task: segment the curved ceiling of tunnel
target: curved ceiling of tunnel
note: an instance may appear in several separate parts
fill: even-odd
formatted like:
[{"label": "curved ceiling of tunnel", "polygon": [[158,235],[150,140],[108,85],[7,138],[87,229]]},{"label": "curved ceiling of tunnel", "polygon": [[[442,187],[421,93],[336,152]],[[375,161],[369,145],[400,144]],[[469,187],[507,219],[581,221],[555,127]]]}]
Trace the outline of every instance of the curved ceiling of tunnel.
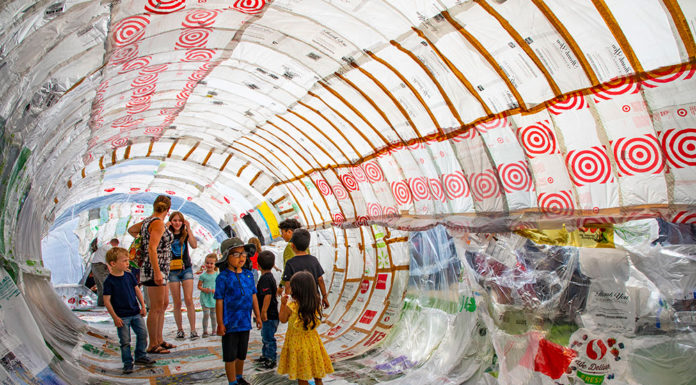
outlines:
[{"label": "curved ceiling of tunnel", "polygon": [[[267,201],[276,216],[296,215],[310,228],[377,221],[397,227],[419,227],[421,218],[476,228],[481,214],[505,219],[504,226],[525,226],[554,218],[612,216],[618,220],[641,215],[662,215],[674,220],[690,216],[694,199],[688,188],[694,181],[694,57],[696,53],[693,29],[696,7],[687,0],[582,0],[569,3],[559,0],[504,0],[399,2],[393,1],[240,1],[131,0],[116,2],[71,1],[49,12],[16,0],[4,7],[6,38],[3,67],[5,110],[17,105],[41,111],[38,127],[21,127],[22,119],[7,122],[34,153],[29,164],[51,217],[79,201],[106,194],[150,190],[198,200],[211,212],[235,211],[220,187],[236,189],[253,205]],[[162,160],[156,173],[147,177],[106,178],[110,168],[131,166],[146,158]],[[34,95],[21,95],[16,90],[42,88]],[[29,29],[30,18],[44,17]]]}]

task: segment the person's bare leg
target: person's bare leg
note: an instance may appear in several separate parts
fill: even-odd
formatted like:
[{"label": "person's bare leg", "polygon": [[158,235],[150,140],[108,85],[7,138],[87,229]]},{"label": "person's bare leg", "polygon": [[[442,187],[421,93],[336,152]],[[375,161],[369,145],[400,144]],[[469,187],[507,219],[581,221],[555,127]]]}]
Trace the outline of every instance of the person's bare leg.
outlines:
[{"label": "person's bare leg", "polygon": [[316,385],[323,385],[323,382],[321,378],[314,378],[315,384]]},{"label": "person's bare leg", "polygon": [[187,310],[187,316],[189,321],[190,327],[190,332],[196,332],[196,317],[194,304],[193,297],[193,282],[192,278],[191,280],[184,280],[181,284],[183,288],[184,298],[185,305]]},{"label": "person's bare leg", "polygon": [[236,361],[232,361],[234,362],[225,362],[225,370],[227,378],[229,382],[233,382],[236,381],[236,370],[235,372]]},{"label": "person's bare leg", "polygon": [[308,381],[304,380],[299,380],[298,378],[297,382],[298,380],[298,385],[308,385],[309,383]]},{"label": "person's bare leg", "polygon": [[183,331],[182,317],[181,306],[181,282],[169,282],[168,284],[172,299],[173,307],[173,311],[175,322],[177,327],[177,331],[181,330]]},{"label": "person's bare leg", "polygon": [[163,342],[162,336],[162,332],[164,311],[163,304],[164,306],[164,297],[166,297],[167,289],[165,286],[148,286],[147,288],[150,299],[150,311],[146,322],[149,338],[149,345],[147,350],[150,350],[159,345]]},{"label": "person's bare leg", "polygon": [[241,360],[237,359],[236,361],[235,359],[236,374],[239,375],[243,375],[244,360]]}]

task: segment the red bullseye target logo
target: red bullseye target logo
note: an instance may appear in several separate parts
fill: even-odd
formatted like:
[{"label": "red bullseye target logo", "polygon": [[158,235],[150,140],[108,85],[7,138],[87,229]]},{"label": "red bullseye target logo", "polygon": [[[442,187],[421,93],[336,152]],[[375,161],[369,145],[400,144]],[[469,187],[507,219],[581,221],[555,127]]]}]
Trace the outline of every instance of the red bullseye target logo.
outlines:
[{"label": "red bullseye target logo", "polygon": [[331,189],[328,183],[323,179],[316,179],[315,182],[316,185],[321,194],[325,196],[331,195],[332,193]]},{"label": "red bullseye target logo", "polygon": [[113,28],[112,38],[115,45],[118,46],[123,46],[134,43],[141,39],[144,36],[146,28],[150,21],[149,19],[149,15],[137,15],[124,19],[116,24]]},{"label": "red bullseye target logo", "polygon": [[122,68],[119,74],[125,73],[134,70],[138,70],[150,64],[151,58],[150,56],[144,56],[129,61],[123,64]]},{"label": "red bullseye target logo", "polygon": [[576,110],[580,110],[585,109],[590,107],[582,94],[578,92],[566,95],[557,99],[549,105],[548,110],[551,114],[555,115],[559,115],[566,111]]},{"label": "red bullseye target logo", "polygon": [[605,183],[610,182],[612,176],[610,160],[603,146],[594,146],[585,150],[570,150],[566,156],[566,164],[571,174],[574,183],[578,186],[582,186],[586,184],[599,183]]},{"label": "red bullseye target logo", "polygon": [[428,186],[427,178],[423,177],[418,177],[414,178],[409,178],[408,181],[409,186],[413,195],[414,200],[418,201],[430,199],[430,192]]},{"label": "red bullseye target logo", "polygon": [[469,185],[464,175],[463,171],[457,171],[452,173],[442,175],[442,183],[444,187],[445,192],[448,199],[452,200],[463,197],[469,197]]},{"label": "red bullseye target logo", "polygon": [[376,203],[368,203],[367,206],[368,215],[373,218],[380,217],[383,215],[383,211],[382,206]]},{"label": "red bullseye target logo", "polygon": [[175,49],[186,49],[201,48],[205,48],[206,45],[211,32],[210,29],[204,28],[187,28],[182,31],[179,37],[178,41],[175,45]]},{"label": "red bullseye target logo", "polygon": [[183,61],[188,62],[194,62],[201,61],[206,62],[211,60],[214,55],[216,51],[211,49],[193,49],[191,50],[187,50],[184,57]]},{"label": "red bullseye target logo", "polygon": [[142,68],[139,74],[143,75],[144,74],[154,73],[158,73],[166,71],[168,69],[168,65],[166,64],[158,64],[160,65],[155,65],[149,66]]},{"label": "red bullseye target logo", "polygon": [[131,44],[129,45],[120,47],[114,50],[111,55],[109,62],[113,65],[119,65],[129,61],[133,59],[138,56],[138,44]]},{"label": "red bullseye target logo", "polygon": [[631,107],[629,105],[625,105],[622,107],[622,111],[625,112],[629,112],[631,111]]},{"label": "red bullseye target logo", "polygon": [[332,186],[332,188],[333,192],[337,199],[342,200],[343,200],[347,199],[349,195],[348,194],[347,190],[340,184],[336,184]]},{"label": "red bullseye target logo", "polygon": [[677,110],[677,114],[679,117],[683,117],[687,116],[688,113],[686,109],[681,108]]},{"label": "red bullseye target logo", "polygon": [[151,85],[157,82],[159,74],[157,73],[150,73],[148,74],[140,75],[131,82],[131,87],[137,88],[138,87]]},{"label": "red bullseye target logo", "polygon": [[616,79],[595,88],[593,95],[594,95],[593,100],[598,103],[605,100],[610,100],[617,96],[638,93],[640,90],[640,85],[630,77]]},{"label": "red bullseye target logo", "polygon": [[361,165],[358,165],[350,169],[357,182],[362,183],[367,181],[367,178],[365,174]]},{"label": "red bullseye target logo", "polygon": [[664,169],[664,163],[657,139],[652,135],[648,134],[640,137],[630,138],[620,138],[612,143],[613,153],[620,173],[625,176],[645,173],[656,174],[661,173]]},{"label": "red bullseye target logo", "polygon": [[485,133],[491,130],[501,128],[505,128],[509,126],[509,123],[506,116],[501,118],[496,118],[476,125],[476,128],[479,133]]},{"label": "red bullseye target logo", "polygon": [[343,214],[341,213],[335,213],[332,215],[333,223],[334,225],[339,226],[345,222],[345,218]]},{"label": "red bullseye target logo", "polygon": [[517,191],[531,191],[532,187],[532,180],[527,166],[523,160],[515,163],[502,164],[498,166],[499,174],[504,188],[507,193],[511,193]]},{"label": "red bullseye target logo", "polygon": [[369,181],[373,183],[383,181],[384,177],[381,168],[374,162],[367,162],[362,166]]},{"label": "red bullseye target logo", "polygon": [[145,128],[144,133],[145,135],[156,136],[160,135],[162,132],[162,128],[158,126],[152,126],[154,127],[149,127]]},{"label": "red bullseye target logo", "polygon": [[574,202],[571,191],[564,190],[557,193],[539,193],[537,199],[538,205],[543,213],[554,215],[571,215],[574,211]]},{"label": "red bullseye target logo", "polygon": [[436,200],[439,200],[445,203],[446,199],[445,194],[442,183],[440,179],[434,178],[428,178],[428,182],[430,189],[431,196]]},{"label": "red bullseye target logo", "polygon": [[128,138],[124,137],[118,137],[120,138],[116,138],[111,141],[111,147],[115,149],[118,148],[128,145]]},{"label": "red bullseye target logo", "polygon": [[168,14],[172,13],[177,12],[184,9],[185,7],[186,0],[148,0],[145,6],[145,11],[156,14]]},{"label": "red bullseye target logo", "polygon": [[526,127],[520,127],[517,131],[518,139],[530,159],[543,154],[555,154],[559,152],[555,135],[551,128],[548,120],[545,120]]},{"label": "red bullseye target logo", "polygon": [[349,191],[358,191],[359,187],[357,182],[352,174],[346,173],[347,174],[340,175],[340,180]]},{"label": "red bullseye target logo", "polygon": [[683,211],[679,212],[673,217],[672,222],[676,223],[691,224],[696,224],[696,211]]},{"label": "red bullseye target logo", "polygon": [[494,171],[489,169],[479,173],[472,173],[470,177],[472,185],[472,194],[477,201],[481,201],[498,196],[500,192],[497,180]]},{"label": "red bullseye target logo", "polygon": [[193,10],[188,13],[181,25],[186,28],[212,27],[215,21],[216,17],[220,14],[221,10]]},{"label": "red bullseye target logo", "polygon": [[696,166],[696,129],[692,128],[686,129],[671,129],[664,131],[660,134],[661,147],[670,165],[676,168],[686,168]]},{"label": "red bullseye target logo", "polygon": [[384,216],[387,217],[391,217],[398,216],[398,211],[397,207],[393,206],[387,206],[389,207],[384,207],[383,212]]},{"label": "red bullseye target logo", "polygon": [[234,4],[231,8],[243,13],[250,14],[257,14],[262,11],[265,4],[265,0],[236,0]]},{"label": "red bullseye target logo", "polygon": [[397,204],[402,205],[408,205],[412,203],[412,199],[411,192],[408,185],[405,181],[401,180],[402,181],[391,182],[390,185],[393,195]]}]

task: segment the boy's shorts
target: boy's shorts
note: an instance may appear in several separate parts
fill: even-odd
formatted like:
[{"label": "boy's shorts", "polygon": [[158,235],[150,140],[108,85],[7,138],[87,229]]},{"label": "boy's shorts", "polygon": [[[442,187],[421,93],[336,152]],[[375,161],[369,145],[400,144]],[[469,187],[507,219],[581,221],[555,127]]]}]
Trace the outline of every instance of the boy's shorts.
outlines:
[{"label": "boy's shorts", "polygon": [[247,355],[249,337],[250,333],[248,330],[243,332],[236,332],[226,333],[222,338],[223,362],[232,362],[236,360],[245,360]]}]

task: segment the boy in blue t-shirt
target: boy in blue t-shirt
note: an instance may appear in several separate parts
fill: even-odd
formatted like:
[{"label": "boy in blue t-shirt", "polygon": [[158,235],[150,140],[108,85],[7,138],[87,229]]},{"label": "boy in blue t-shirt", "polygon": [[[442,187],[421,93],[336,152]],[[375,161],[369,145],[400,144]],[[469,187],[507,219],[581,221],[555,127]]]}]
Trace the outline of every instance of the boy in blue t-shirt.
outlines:
[{"label": "boy in blue t-shirt", "polygon": [[225,362],[225,370],[229,385],[245,385],[249,384],[243,377],[243,368],[247,353],[252,309],[256,317],[257,328],[261,330],[261,319],[256,294],[256,289],[252,272],[243,268],[246,261],[247,256],[252,254],[256,247],[250,244],[246,245],[237,237],[224,240],[221,245],[222,259],[215,265],[221,270],[216,280],[214,296],[216,302],[217,334],[222,336],[223,361]]},{"label": "boy in blue t-shirt", "polygon": [[106,254],[106,261],[111,270],[104,283],[103,294],[105,305],[115,324],[120,343],[124,374],[129,374],[133,372],[133,359],[131,355],[130,336],[130,329],[132,328],[136,336],[135,363],[149,365],[156,363],[146,355],[147,337],[147,332],[143,318],[146,314],[144,299],[135,278],[129,270],[129,255],[126,249],[119,247],[112,247]]}]

